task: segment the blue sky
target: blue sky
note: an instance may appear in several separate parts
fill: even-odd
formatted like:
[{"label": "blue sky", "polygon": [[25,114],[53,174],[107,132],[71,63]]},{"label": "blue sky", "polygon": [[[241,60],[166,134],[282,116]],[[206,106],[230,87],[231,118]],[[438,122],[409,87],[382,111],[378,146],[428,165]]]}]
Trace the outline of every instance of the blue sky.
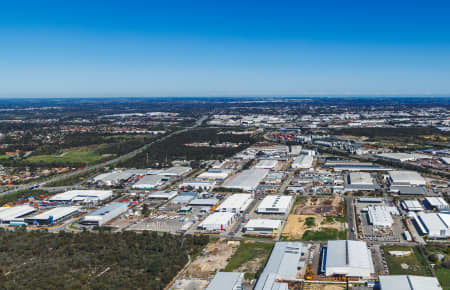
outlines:
[{"label": "blue sky", "polygon": [[450,5],[448,1],[299,1],[113,1],[44,1],[24,1],[0,1],[0,97],[200,96],[260,95],[350,94],[450,94]]}]

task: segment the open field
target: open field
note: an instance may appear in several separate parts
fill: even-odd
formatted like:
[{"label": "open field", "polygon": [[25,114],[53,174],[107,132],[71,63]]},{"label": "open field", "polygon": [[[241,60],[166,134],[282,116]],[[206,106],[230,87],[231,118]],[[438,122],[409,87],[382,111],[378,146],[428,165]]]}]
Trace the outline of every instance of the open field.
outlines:
[{"label": "open field", "polygon": [[[391,275],[403,275],[407,274],[412,275],[418,275],[431,276],[431,273],[428,267],[425,256],[422,256],[417,248],[413,247],[401,246],[383,246],[385,258]],[[389,254],[389,251],[412,251],[412,254],[408,256],[397,257]]]},{"label": "open field", "polygon": [[442,267],[441,268],[435,269],[436,276],[438,279],[443,289],[444,290],[450,290],[450,269]]},{"label": "open field", "polygon": [[64,152],[53,155],[41,155],[31,156],[25,159],[25,162],[30,163],[46,163],[69,164],[93,164],[99,162],[107,157],[107,156],[96,153],[93,150],[86,148],[80,149],[69,151]]},{"label": "open field", "polygon": [[[314,238],[312,239],[306,239],[307,240],[320,240],[320,236],[328,237],[331,239],[345,238],[345,223],[341,223],[340,221],[333,218],[328,217],[324,217],[320,215],[299,215],[291,214],[288,218],[287,222],[282,234],[283,239],[290,240],[304,240],[306,238]],[[305,233],[308,235],[305,237]]]},{"label": "open field", "polygon": [[450,246],[448,245],[429,244],[425,247],[426,255],[429,257],[435,254],[440,254],[444,255],[444,261],[435,261],[436,265],[434,269],[436,276],[444,290],[450,290],[450,268],[445,267],[446,261],[450,261]]},{"label": "open field", "polygon": [[246,278],[253,278],[259,274],[262,270],[273,248],[273,243],[254,242],[248,241],[240,244],[238,249],[229,262],[224,271],[229,272],[242,272],[246,273]]},{"label": "open field", "polygon": [[201,255],[197,257],[197,259],[190,264],[186,272],[185,276],[191,278],[198,278],[205,279],[214,276],[215,272],[219,271],[223,269],[227,266],[229,260],[238,248],[240,242],[232,241],[226,241],[218,240],[220,241],[211,242],[206,246]]},{"label": "open field", "polygon": [[327,216],[344,217],[344,202],[341,196],[335,195],[331,198],[319,198],[311,197],[307,199],[303,202],[295,206],[294,213],[300,215],[314,215],[319,214],[323,216]]},{"label": "open field", "polygon": [[342,290],[346,289],[346,285],[340,284],[335,284],[309,283],[305,283],[303,287],[304,290]]}]

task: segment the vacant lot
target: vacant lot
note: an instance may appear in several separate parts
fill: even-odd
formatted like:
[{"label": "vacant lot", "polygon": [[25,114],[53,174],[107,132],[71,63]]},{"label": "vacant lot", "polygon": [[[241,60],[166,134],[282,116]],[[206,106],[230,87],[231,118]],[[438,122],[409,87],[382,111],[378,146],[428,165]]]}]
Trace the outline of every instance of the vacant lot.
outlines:
[{"label": "vacant lot", "polygon": [[79,149],[71,151],[62,152],[54,155],[41,155],[31,156],[25,159],[25,162],[30,163],[40,163],[59,164],[63,165],[68,164],[86,164],[84,165],[93,164],[99,162],[107,157],[107,156],[96,153],[93,150],[86,148],[82,149]]},{"label": "vacant lot", "polygon": [[[309,240],[320,240],[315,233],[328,232],[327,237],[333,237],[330,239],[337,239],[341,237],[345,238],[345,223],[343,223],[338,219],[328,217],[324,217],[320,215],[299,215],[291,214],[288,218],[287,222],[282,234],[283,239],[290,240],[304,240],[309,237],[315,238]],[[303,237],[307,231],[308,232],[307,237]],[[342,232],[341,236],[338,235]],[[319,236],[323,236],[320,233]]]},{"label": "vacant lot", "polygon": [[[402,275],[406,274],[413,275],[418,275],[431,276],[431,273],[425,258],[419,251],[416,247],[394,246],[383,246],[386,261],[388,265],[389,271],[391,275]],[[389,251],[412,251],[412,254],[408,256],[397,257],[389,254]]]},{"label": "vacant lot", "polygon": [[241,243],[238,249],[229,262],[225,270],[227,272],[242,272],[246,273],[246,278],[252,278],[257,277],[262,270],[273,248],[273,243],[255,242],[248,241]]},{"label": "vacant lot", "polygon": [[425,247],[426,255],[428,258],[436,254],[440,254],[444,255],[444,259],[442,261],[438,261],[432,262],[436,264],[435,269],[435,274],[444,290],[450,290],[450,268],[447,268],[448,261],[450,260],[450,246],[448,245],[431,244]]}]

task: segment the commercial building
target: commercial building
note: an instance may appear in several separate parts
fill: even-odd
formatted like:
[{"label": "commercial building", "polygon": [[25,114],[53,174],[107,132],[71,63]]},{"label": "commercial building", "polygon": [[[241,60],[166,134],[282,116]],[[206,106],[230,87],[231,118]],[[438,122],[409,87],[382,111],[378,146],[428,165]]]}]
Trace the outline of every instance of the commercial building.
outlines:
[{"label": "commercial building", "polygon": [[164,177],[159,175],[146,175],[137,182],[131,187],[134,189],[153,189],[161,185],[168,179]]},{"label": "commercial building", "polygon": [[449,211],[450,209],[449,204],[441,197],[426,197],[425,200],[428,206],[439,211]]},{"label": "commercial building", "polygon": [[416,224],[422,234],[430,238],[446,238],[450,237],[450,213],[426,213],[420,212],[422,213],[418,213],[415,219]]},{"label": "commercial building", "polygon": [[270,159],[265,159],[258,161],[258,162],[254,167],[254,168],[261,169],[274,169],[278,164],[278,160]]},{"label": "commercial building", "polygon": [[384,276],[379,276],[380,286],[380,290],[417,290],[421,289],[432,290],[441,290],[443,289],[440,284],[436,277],[417,276],[409,275],[394,275]]},{"label": "commercial building", "polygon": [[4,224],[8,224],[13,220],[20,218],[21,218],[32,213],[36,211],[36,209],[35,208],[28,205],[18,205],[20,206],[8,207],[1,207],[0,210],[0,223]]},{"label": "commercial building", "polygon": [[238,189],[246,191],[251,191],[256,189],[257,187],[270,171],[271,170],[265,169],[257,169],[254,168],[242,171],[241,173],[231,177],[224,183],[223,187],[233,189]]},{"label": "commercial building", "polygon": [[391,228],[393,223],[393,220],[391,214],[397,215],[399,214],[396,208],[395,207],[377,206],[370,206],[366,209],[368,209],[368,213],[369,223],[378,228]]},{"label": "commercial building", "polygon": [[177,191],[172,191],[168,190],[166,191],[156,191],[152,193],[148,196],[148,199],[168,200],[172,199],[173,198],[178,195]]},{"label": "commercial building", "polygon": [[200,230],[211,231],[222,231],[227,229],[232,223],[236,216],[236,214],[229,212],[215,212],[210,215],[198,225],[198,229]]},{"label": "commercial building", "polygon": [[207,180],[220,181],[224,180],[230,176],[232,172],[232,170],[226,169],[211,169],[199,175],[197,178],[203,180]]},{"label": "commercial building", "polygon": [[288,214],[292,205],[293,201],[293,197],[292,196],[284,195],[267,195],[261,202],[258,206],[256,210],[257,213],[262,214]]},{"label": "commercial building", "polygon": [[274,235],[278,234],[280,229],[281,229],[282,222],[281,220],[265,219],[251,219],[243,228],[243,232],[250,234],[267,235]]},{"label": "commercial building", "polygon": [[57,224],[69,218],[78,214],[79,212],[79,207],[71,206],[66,207],[58,207],[32,217],[25,218],[25,222],[30,225],[50,225]]},{"label": "commercial building", "polygon": [[374,269],[370,251],[367,246],[366,242],[362,241],[346,240],[338,240],[336,241],[328,241],[328,245],[323,256],[324,257],[323,262],[325,266],[325,270],[326,276],[343,276],[354,277],[369,278],[374,273]]},{"label": "commercial building", "polygon": [[402,206],[405,210],[414,212],[423,211],[423,208],[420,202],[416,200],[403,200],[401,203]]},{"label": "commercial building", "polygon": [[295,158],[292,164],[292,168],[297,169],[311,169],[313,166],[314,157],[311,155],[305,155],[301,154]]},{"label": "commercial building", "polygon": [[278,281],[293,281],[297,280],[297,273],[302,264],[302,258],[308,250],[308,246],[300,242],[277,242],[275,245],[263,271],[258,280],[254,290],[274,289],[281,290],[288,290],[288,283]]},{"label": "commercial building", "polygon": [[80,224],[87,225],[101,226],[106,223],[124,213],[128,210],[128,204],[124,202],[114,202],[92,212],[87,215],[81,219]]},{"label": "commercial building", "polygon": [[113,192],[110,190],[73,190],[62,193],[54,195],[49,200],[53,202],[72,203],[89,203],[96,204],[107,201],[112,198]]},{"label": "commercial building", "polygon": [[243,288],[244,273],[236,272],[217,272],[211,282],[206,289],[207,290],[242,290]]},{"label": "commercial building", "polygon": [[247,210],[250,205],[253,201],[252,195],[250,194],[234,194],[225,199],[225,201],[215,210],[221,212],[241,213]]},{"label": "commercial building", "polygon": [[396,171],[398,170],[389,172],[389,180],[392,186],[398,186],[396,185],[403,186],[424,186],[426,183],[425,179],[418,173],[414,171]]}]

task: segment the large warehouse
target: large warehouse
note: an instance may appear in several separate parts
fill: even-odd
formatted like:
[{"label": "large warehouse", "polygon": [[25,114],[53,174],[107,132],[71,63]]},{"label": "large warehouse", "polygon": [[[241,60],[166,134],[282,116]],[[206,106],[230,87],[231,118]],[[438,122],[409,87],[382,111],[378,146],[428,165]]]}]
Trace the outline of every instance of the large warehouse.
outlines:
[{"label": "large warehouse", "polygon": [[8,207],[0,207],[0,223],[5,224],[9,224],[12,220],[20,218],[32,213],[36,211],[36,209],[35,208],[28,205],[18,205],[20,206]]},{"label": "large warehouse", "polygon": [[398,214],[398,212],[395,207],[377,206],[368,206],[368,211],[369,223],[378,228],[391,228],[393,223],[393,220],[391,214],[399,215]]},{"label": "large warehouse", "polygon": [[328,247],[323,251],[326,251],[323,261],[325,268],[326,276],[343,276],[369,278],[374,273],[374,269],[371,254],[366,242],[362,241],[346,240],[339,240],[335,241],[328,241]]},{"label": "large warehouse", "polygon": [[288,214],[292,205],[293,201],[293,197],[292,196],[284,195],[268,195],[263,199],[259,205],[256,210],[257,213],[262,214]]},{"label": "large warehouse", "polygon": [[167,179],[159,175],[146,175],[137,182],[131,187],[134,189],[153,189],[163,184]]},{"label": "large warehouse", "polygon": [[75,215],[79,213],[79,207],[70,206],[68,207],[61,207],[55,208],[45,212],[29,218],[25,218],[25,222],[31,225],[51,225],[56,224]]},{"label": "large warehouse", "polygon": [[389,172],[390,180],[391,185],[394,186],[400,185],[415,186],[424,186],[426,183],[425,179],[418,173],[414,171],[407,171],[401,170],[403,171],[393,171]]},{"label": "large warehouse", "polygon": [[243,228],[244,232],[249,234],[268,235],[274,235],[278,234],[282,224],[282,220],[264,219],[251,219]]},{"label": "large warehouse", "polygon": [[402,206],[405,210],[410,211],[416,212],[419,211],[423,211],[423,208],[421,204],[418,200],[403,200],[401,203]]},{"label": "large warehouse", "polygon": [[215,211],[222,212],[241,213],[248,209],[248,208],[253,201],[252,195],[250,194],[233,194],[226,199]]},{"label": "large warehouse", "polygon": [[244,170],[241,173],[231,177],[224,183],[223,187],[233,189],[238,189],[246,191],[251,191],[256,189],[261,182],[268,174],[271,171],[267,169],[258,169],[253,168],[253,169]]},{"label": "large warehouse", "polygon": [[384,276],[379,276],[380,284],[380,290],[439,290],[443,289],[440,284],[436,277],[417,276],[409,275],[394,275]]},{"label": "large warehouse", "polygon": [[420,212],[422,213],[418,213],[415,219],[416,223],[420,230],[420,232],[430,238],[450,238],[450,213],[426,213]]},{"label": "large warehouse", "polygon": [[107,205],[90,213],[83,218],[80,222],[80,224],[87,225],[101,226],[104,224],[117,217],[128,210],[128,204],[124,202],[116,202]]},{"label": "large warehouse", "polygon": [[99,203],[104,202],[112,198],[113,192],[110,190],[72,190],[59,194],[55,195],[50,198],[50,201],[54,202],[75,203],[91,203],[95,204]]},{"label": "large warehouse", "polygon": [[211,169],[199,175],[197,178],[203,180],[208,180],[219,181],[224,180],[229,176],[231,175],[232,171],[233,170],[225,169]]},{"label": "large warehouse", "polygon": [[156,191],[149,194],[148,199],[165,200],[169,200],[177,196],[177,191],[173,191],[167,190],[165,191]]},{"label": "large warehouse", "polygon": [[312,155],[302,155],[304,154],[297,156],[294,160],[292,164],[292,168],[297,169],[309,169],[313,167],[313,161],[314,159]]},{"label": "large warehouse", "polygon": [[232,223],[236,216],[236,214],[229,212],[215,212],[210,215],[198,225],[198,229],[208,231],[222,231],[227,229]]},{"label": "large warehouse", "polygon": [[254,167],[254,168],[261,169],[274,169],[278,164],[278,160],[270,159],[262,159],[264,160],[260,160]]},{"label": "large warehouse", "polygon": [[450,210],[450,208],[447,202],[441,197],[426,197],[425,200],[428,206],[439,211],[446,211]]},{"label": "large warehouse", "polygon": [[372,191],[376,190],[380,188],[379,185],[375,184],[375,183],[370,173],[364,172],[350,172],[347,176],[346,183],[345,181],[344,191],[346,192],[357,191]]}]

